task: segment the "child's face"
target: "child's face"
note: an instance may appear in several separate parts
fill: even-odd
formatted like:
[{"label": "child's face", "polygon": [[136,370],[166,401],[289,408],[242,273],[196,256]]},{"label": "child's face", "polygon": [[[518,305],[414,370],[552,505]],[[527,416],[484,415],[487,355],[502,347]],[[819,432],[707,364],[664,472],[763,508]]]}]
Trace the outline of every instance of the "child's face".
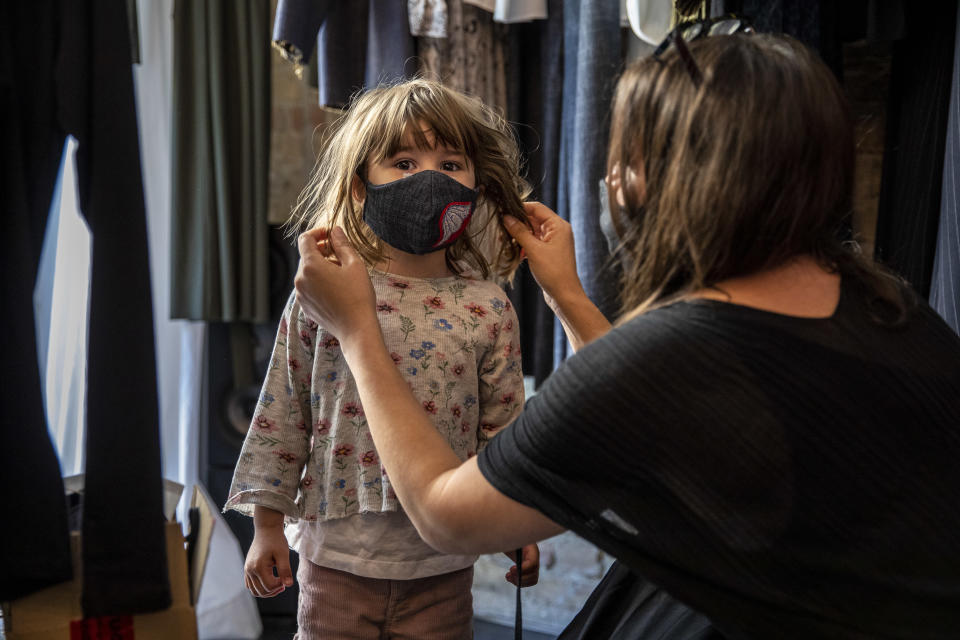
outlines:
[{"label": "child's face", "polygon": [[392,156],[386,157],[381,162],[369,162],[367,168],[367,178],[371,184],[378,185],[389,183],[425,170],[434,170],[445,174],[471,189],[476,188],[476,179],[473,167],[468,158],[459,152],[436,144],[433,134],[428,129],[424,129],[424,133],[431,145],[429,149],[419,149],[411,136],[405,136],[400,150]]}]

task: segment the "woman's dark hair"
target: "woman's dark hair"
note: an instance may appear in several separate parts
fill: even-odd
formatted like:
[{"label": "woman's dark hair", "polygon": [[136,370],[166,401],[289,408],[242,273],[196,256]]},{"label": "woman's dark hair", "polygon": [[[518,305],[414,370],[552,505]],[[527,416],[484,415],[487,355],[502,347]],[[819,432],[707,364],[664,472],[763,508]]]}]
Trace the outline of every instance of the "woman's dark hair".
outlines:
[{"label": "woman's dark hair", "polygon": [[[755,34],[705,37],[687,45],[704,79],[696,85],[676,51],[638,61],[623,73],[614,96],[608,171],[629,166],[639,178],[624,183],[625,208],[610,207],[625,255],[623,311],[640,312],[678,299],[727,279],[774,267],[802,254],[814,256],[822,265],[860,282],[871,292],[877,317],[888,323],[904,319],[911,297],[903,282],[860,254],[856,244],[848,239],[852,205],[854,158],[853,130],[848,104],[833,74],[817,56],[794,39]],[[626,181],[631,171],[619,171]]]}]

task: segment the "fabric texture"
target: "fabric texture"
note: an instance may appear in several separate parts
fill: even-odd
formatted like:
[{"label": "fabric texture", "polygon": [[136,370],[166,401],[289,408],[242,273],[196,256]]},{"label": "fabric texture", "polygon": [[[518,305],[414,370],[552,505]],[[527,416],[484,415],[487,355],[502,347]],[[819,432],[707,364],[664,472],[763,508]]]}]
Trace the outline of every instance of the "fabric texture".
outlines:
[{"label": "fabric texture", "polygon": [[301,559],[306,559],[319,566],[348,572],[358,576],[383,579],[408,580],[438,575],[472,566],[479,556],[473,555],[455,555],[438,552],[423,541],[410,519],[402,509],[395,511],[354,514],[348,517],[314,522],[301,522],[294,526],[288,526],[285,531],[290,548],[296,550]]},{"label": "fabric texture", "polygon": [[[526,161],[527,178],[532,190],[531,197],[553,209],[557,209],[559,181],[558,170],[561,124],[564,57],[563,48],[563,0],[548,0],[548,20],[512,26],[508,32],[507,105],[506,115],[509,121],[525,125],[517,127],[517,137]],[[519,317],[524,370],[538,385],[554,370],[554,316],[544,301],[541,290],[525,263],[522,263],[510,293]]]},{"label": "fabric texture", "polygon": [[[94,239],[91,271],[86,420],[86,489],[82,524],[84,581],[82,601],[84,616],[144,613],[168,607],[170,600],[164,536],[151,294],[126,0],[65,2],[4,3],[0,12],[0,76],[4,139],[2,196],[7,225],[3,255],[3,300],[14,312],[4,315],[3,399],[8,411],[0,437],[0,477],[6,485],[24,489],[12,492],[4,508],[24,526],[5,526],[0,537],[4,570],[0,574],[0,599],[9,600],[71,577],[67,522],[61,476],[46,429],[37,362],[32,297],[42,239],[65,137],[70,134],[78,140],[77,175],[80,206]],[[124,369],[122,394],[117,391],[117,370]]]},{"label": "fabric texture", "polygon": [[234,3],[200,0],[193,2],[176,2],[174,15],[172,164],[171,287],[171,317],[196,320],[265,322],[269,316],[268,227],[267,223],[270,131],[270,64],[269,27],[270,5],[268,0]]},{"label": "fabric texture", "polygon": [[722,640],[722,636],[714,629],[707,618],[674,599],[662,589],[645,580],[619,561],[615,561],[576,616],[558,637],[558,640],[590,640],[602,638],[609,640],[659,639],[690,640]]},{"label": "fabric texture", "polygon": [[447,38],[447,4],[445,0],[408,0],[407,5],[409,17],[410,33],[415,36],[425,36],[435,38]]},{"label": "fabric texture", "polygon": [[[605,142],[609,137],[609,116],[614,87],[621,64],[621,31],[619,3],[607,2],[596,3],[583,0],[564,0],[564,33],[563,37],[564,57],[557,213],[571,224],[576,240],[576,258],[579,277],[590,299],[610,318],[616,312],[618,303],[616,277],[606,267],[608,254],[605,240],[600,230],[597,185],[606,172]],[[554,361],[559,364],[569,353],[568,343],[564,332],[557,319],[554,332]]]},{"label": "fabric texture", "polygon": [[892,637],[949,638],[960,628],[960,555],[955,545],[960,519],[954,500],[960,483],[960,339],[922,300],[904,327],[886,328],[869,321],[865,296],[855,282],[845,282],[836,314],[826,319],[796,318],[716,301],[677,303],[639,316],[582,349],[564,363],[529,402],[512,427],[498,435],[478,458],[482,474],[500,491],[576,532],[685,604],[705,614],[726,638]]},{"label": "fabric texture", "polygon": [[430,170],[425,170],[378,186],[367,181],[363,206],[363,219],[378,237],[392,247],[408,253],[420,255],[448,247],[456,241],[466,228],[473,214],[478,191],[466,186],[442,172]]},{"label": "fabric texture", "polygon": [[489,106],[496,108],[503,114],[506,110],[506,45],[507,29],[504,25],[494,23],[492,15],[482,9],[459,0],[447,0],[447,34],[445,38],[422,37],[416,38],[417,52],[424,78],[438,81],[456,90],[476,96]]},{"label": "fabric texture", "polygon": [[[292,294],[280,323],[272,359],[249,432],[243,446],[225,509],[234,509],[250,515],[257,504],[285,513],[288,522],[329,520],[363,512],[397,511],[399,504],[374,447],[357,389],[334,336],[306,318]],[[377,308],[385,340],[395,362],[429,417],[462,461],[477,453],[492,434],[508,425],[523,406],[523,383],[515,314],[502,289],[492,282],[458,277],[423,279],[394,276],[373,270],[371,278],[377,297]]]},{"label": "fabric texture", "polygon": [[[472,626],[473,607],[471,590],[473,575],[472,567],[455,572],[416,580],[376,580],[317,566],[309,562],[301,562],[297,577],[300,584],[297,633],[294,640],[339,640],[349,638],[389,638],[399,640],[464,640],[473,637]],[[333,610],[338,615],[328,615]]]},{"label": "fabric texture", "polygon": [[956,332],[960,333],[960,12],[958,12],[953,68],[953,73],[946,138],[940,215],[933,269],[930,296],[930,304]]},{"label": "fabric texture", "polygon": [[317,85],[320,105],[341,108],[348,103],[352,95],[363,88],[413,77],[417,70],[414,39],[409,30],[416,15],[408,14],[407,2],[381,2],[377,0],[365,0],[346,2],[339,0],[279,0],[273,32],[273,43],[302,71],[316,53]]},{"label": "fabric texture", "polygon": [[[906,278],[923,297],[929,296],[939,226],[947,128],[953,69],[957,3],[940,1],[930,5],[904,4],[906,37],[894,43],[886,119],[885,145],[875,248],[875,256]],[[931,11],[936,11],[937,19],[930,21]]]}]

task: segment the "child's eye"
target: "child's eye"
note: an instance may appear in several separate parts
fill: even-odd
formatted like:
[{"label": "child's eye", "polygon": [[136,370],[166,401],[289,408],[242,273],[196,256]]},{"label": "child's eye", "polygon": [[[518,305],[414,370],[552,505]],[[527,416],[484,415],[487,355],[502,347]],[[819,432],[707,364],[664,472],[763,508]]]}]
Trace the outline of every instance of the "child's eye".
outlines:
[{"label": "child's eye", "polygon": [[458,171],[462,169],[462,167],[459,163],[452,161],[446,161],[442,163],[442,169],[445,171]]},{"label": "child's eye", "polygon": [[406,171],[413,168],[412,161],[408,160],[399,160],[393,165],[398,169]]}]

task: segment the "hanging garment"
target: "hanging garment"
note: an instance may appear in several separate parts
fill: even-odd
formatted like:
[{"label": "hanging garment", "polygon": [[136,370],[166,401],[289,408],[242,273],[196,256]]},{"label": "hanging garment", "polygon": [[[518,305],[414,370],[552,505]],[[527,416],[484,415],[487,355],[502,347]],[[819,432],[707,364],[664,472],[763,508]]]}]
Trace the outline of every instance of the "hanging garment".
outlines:
[{"label": "hanging garment", "polygon": [[[522,124],[516,128],[518,140],[527,163],[527,179],[533,191],[531,197],[553,209],[557,209],[558,172],[564,55],[563,48],[563,0],[549,0],[546,20],[511,26],[508,32],[507,120]],[[510,292],[521,326],[520,334],[524,373],[534,377],[537,386],[554,370],[553,337],[555,317],[544,301],[541,289],[524,263],[518,271],[514,286]]]},{"label": "hanging garment", "polygon": [[960,333],[960,15],[958,15],[953,64],[953,75],[947,129],[940,214],[930,296],[930,304],[954,330]]},{"label": "hanging garment", "polygon": [[[609,115],[615,81],[621,66],[620,3],[596,3],[583,0],[564,0],[564,63],[557,213],[571,223],[576,239],[576,257],[578,272],[587,294],[606,316],[613,317],[618,307],[616,280],[605,267],[609,255],[599,223],[598,181],[606,174],[606,142],[609,138]],[[561,362],[568,354],[568,343],[558,320],[555,326],[555,363]]]},{"label": "hanging garment", "polygon": [[492,13],[495,22],[508,23],[518,23],[546,19],[548,15],[548,0],[463,0],[467,4],[471,4]]},{"label": "hanging garment", "polygon": [[217,0],[194,0],[175,2],[173,31],[172,200],[170,317],[195,320],[265,322],[268,317],[269,279],[267,226],[270,131],[270,87],[269,0],[224,3]]},{"label": "hanging garment", "polygon": [[307,65],[315,46],[317,51],[319,100],[320,105],[343,108],[357,91],[385,82],[411,78],[417,71],[414,42],[410,29],[411,22],[406,2],[350,2],[298,0],[279,0],[273,34],[274,43],[297,65]]},{"label": "hanging garment", "polygon": [[447,5],[448,21],[446,38],[417,37],[417,49],[424,77],[441,82],[449,87],[478,97],[488,105],[500,109],[501,114],[506,111],[506,27],[494,23],[491,13],[459,0],[448,0]]},{"label": "hanging garment", "polygon": [[447,6],[445,0],[408,0],[407,4],[409,16],[410,31],[413,36],[425,36],[439,38],[445,38],[447,34]]},{"label": "hanging garment", "polygon": [[85,616],[132,614],[165,609],[170,602],[164,538],[151,293],[126,4],[125,0],[48,0],[29,3],[3,3],[0,9],[0,60],[4,137],[2,196],[6,226],[3,255],[4,344],[3,405],[7,412],[0,434],[0,481],[9,488],[5,509],[20,524],[0,528],[3,570],[0,574],[0,600],[15,598],[70,577],[65,503],[60,472],[46,432],[34,336],[32,295],[43,233],[65,138],[69,134],[78,139],[77,169],[80,206],[93,237],[88,348],[86,484],[82,521],[84,582],[82,605]]},{"label": "hanging garment", "polygon": [[[905,38],[893,44],[883,165],[875,247],[876,257],[906,278],[923,297],[929,296],[939,223],[949,102],[953,75],[957,3],[940,0],[935,8],[915,3],[905,5]],[[928,19],[935,14],[938,20]]]}]

